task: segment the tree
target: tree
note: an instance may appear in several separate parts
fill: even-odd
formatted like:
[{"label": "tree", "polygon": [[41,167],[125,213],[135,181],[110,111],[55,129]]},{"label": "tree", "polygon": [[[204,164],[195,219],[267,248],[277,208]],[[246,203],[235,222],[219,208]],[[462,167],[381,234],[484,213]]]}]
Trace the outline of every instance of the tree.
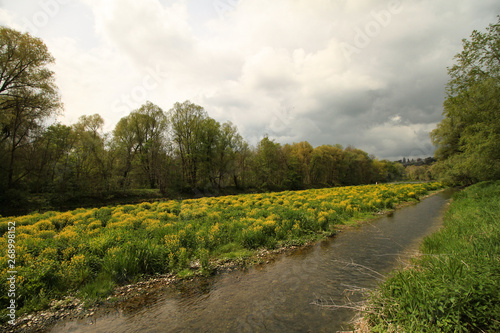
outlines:
[{"label": "tree", "polygon": [[375,178],[371,181],[382,182],[391,182],[396,181],[402,179],[405,172],[405,167],[399,162],[393,162],[386,160],[381,160],[373,159],[373,166],[375,173]]},{"label": "tree", "polygon": [[433,169],[439,172],[442,178],[452,183],[470,184],[484,180],[500,178],[500,15],[499,22],[488,27],[486,33],[473,31],[470,40],[463,39],[463,51],[455,56],[456,64],[447,70],[450,78],[446,88],[447,97],[444,103],[443,119],[431,134],[432,141],[437,146],[435,157],[439,160]]},{"label": "tree", "polygon": [[204,161],[205,167],[208,173],[208,177],[212,187],[220,191],[223,185],[227,185],[227,178],[233,175],[232,179],[236,186],[238,185],[237,174],[237,162],[238,158],[237,154],[243,149],[244,142],[237,129],[232,123],[226,122],[221,125],[211,118],[207,118],[204,123],[202,133],[203,148],[205,147],[201,153]]},{"label": "tree", "polygon": [[118,159],[120,166],[121,173],[120,178],[120,186],[123,188],[128,186],[129,176],[133,169],[137,167],[150,188],[156,188],[160,183],[163,176],[162,170],[163,170],[162,162],[165,162],[165,147],[168,124],[167,116],[161,108],[148,101],[138,109],[133,111],[127,116],[121,119],[117,124],[113,132],[114,149],[119,153]]},{"label": "tree", "polygon": [[68,185],[72,172],[69,162],[69,156],[76,139],[71,127],[63,124],[56,123],[48,127],[36,141],[32,146],[30,154],[33,157],[34,171],[30,178],[30,183],[29,188],[35,192],[57,192],[64,193],[70,190],[67,185]]},{"label": "tree", "polygon": [[102,132],[104,121],[100,115],[95,114],[90,116],[85,115],[80,117],[78,122],[73,125],[74,145],[70,154],[73,172],[73,181],[76,188],[86,194],[102,194],[110,189],[110,182],[112,171],[112,162],[108,157],[108,151],[106,148],[106,136]]},{"label": "tree", "polygon": [[298,153],[297,149],[297,144],[294,143],[293,145],[286,144],[282,149],[284,168],[284,173],[283,188],[294,190],[298,190],[304,188],[304,175],[306,172],[305,168],[304,161]]},{"label": "tree", "polygon": [[234,167],[231,172],[234,184],[237,187],[246,187],[250,186],[249,181],[251,178],[251,162],[252,152],[248,144],[241,136],[238,134],[233,137]]},{"label": "tree", "polygon": [[208,116],[205,110],[200,106],[194,104],[189,101],[181,103],[175,103],[173,108],[169,112],[169,118],[171,126],[172,138],[174,144],[181,161],[183,179],[183,183],[189,185],[193,190],[197,187],[200,163],[200,148],[202,144],[200,140],[202,124]]},{"label": "tree", "polygon": [[223,153],[221,145],[222,138],[221,127],[220,123],[212,118],[208,117],[201,121],[197,137],[198,145],[197,144],[198,149],[194,152],[198,158],[200,173],[199,173],[201,184],[206,187],[208,184],[213,189],[217,188],[220,189],[220,173],[224,171],[219,169],[224,166],[219,163],[219,154]]},{"label": "tree", "polygon": [[312,153],[310,165],[311,179],[312,184],[322,186],[329,186],[340,185],[343,181],[343,170],[345,170],[344,155],[343,150],[339,147],[328,145],[323,145],[315,148]]},{"label": "tree", "polygon": [[133,130],[134,126],[132,117],[134,116],[130,115],[120,119],[113,131],[112,151],[117,154],[117,169],[120,174],[118,175],[120,188],[124,189],[130,185],[130,173],[132,172],[140,144],[136,138],[136,134]]},{"label": "tree", "polygon": [[254,171],[256,175],[257,186],[265,189],[276,190],[281,188],[283,182],[285,169],[284,157],[281,145],[277,143],[265,136],[259,143],[257,149],[255,157]]},{"label": "tree", "polygon": [[407,167],[406,166],[405,173],[406,171],[406,176],[409,180],[420,181],[429,181],[433,179],[432,173],[431,171],[431,167],[427,165],[411,165]]},{"label": "tree", "polygon": [[[57,96],[57,89],[54,83],[53,72],[46,67],[53,63],[54,59],[50,54],[45,44],[38,38],[33,37],[26,33],[23,34],[12,29],[0,27],[0,95],[5,96],[14,97],[23,96],[26,91],[37,93],[42,93]],[[0,106],[9,102],[4,100]]]},{"label": "tree", "polygon": [[313,152],[313,147],[306,141],[298,143],[293,143],[290,147],[291,151],[291,155],[296,157],[300,166],[300,177],[303,184],[310,184],[311,182],[310,166]]},{"label": "tree", "polygon": [[0,153],[2,160],[0,167],[4,176],[2,180],[5,187],[12,188],[18,185],[31,171],[27,166],[26,160],[30,145],[40,133],[44,121],[58,111],[61,106],[58,93],[54,81],[53,72],[47,68],[54,60],[46,46],[41,40],[5,27],[0,27]]}]

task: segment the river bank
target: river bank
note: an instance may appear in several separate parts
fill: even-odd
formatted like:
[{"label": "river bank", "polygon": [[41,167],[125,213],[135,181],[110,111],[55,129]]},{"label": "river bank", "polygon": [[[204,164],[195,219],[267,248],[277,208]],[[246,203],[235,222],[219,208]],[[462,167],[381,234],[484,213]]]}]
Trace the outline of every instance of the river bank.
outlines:
[{"label": "river bank", "polygon": [[[153,276],[146,280],[116,288],[106,299],[96,303],[85,304],[74,296],[69,296],[64,299],[52,302],[50,309],[36,314],[23,317],[18,320],[18,325],[11,331],[24,332],[43,331],[55,323],[63,320],[93,317],[98,312],[102,314],[113,310],[117,304],[126,303],[132,299],[153,293],[159,292],[164,288],[177,287],[181,284],[196,284],[205,278],[199,261],[192,261],[187,274],[185,269],[182,276],[170,274],[159,275]],[[394,209],[365,215],[363,219],[356,218],[346,221],[333,232],[323,233],[299,244],[289,244],[274,250],[259,250],[244,258],[230,259],[219,259],[211,261],[210,265],[216,274],[221,274],[225,272],[247,267],[257,264],[265,264],[271,262],[282,254],[287,254],[297,251],[301,251],[316,244],[319,240],[338,232],[348,230],[372,221],[374,217],[391,215]],[[402,204],[397,207],[408,205]],[[414,199],[413,203],[418,202]]]},{"label": "river bank", "polygon": [[[154,293],[163,293],[171,289],[179,288],[181,284],[187,289],[194,288],[207,278],[207,273],[202,271],[199,262],[191,262],[190,271],[187,275],[167,274],[145,277],[138,282],[116,287],[106,299],[95,300],[91,303],[81,299],[73,294],[52,302],[49,309],[23,316],[17,320],[14,326],[8,324],[0,327],[2,332],[15,333],[47,332],[55,324],[60,321],[75,320],[80,320],[97,315],[102,316],[114,311],[121,306],[127,307],[126,303],[134,303],[134,299],[150,296]],[[324,234],[298,245],[291,245],[283,246],[277,249],[260,249],[250,256],[231,259],[217,259],[210,262],[210,275],[218,275],[237,270],[243,270],[256,265],[265,265],[275,260],[280,256],[292,253],[297,250],[303,250],[329,237],[333,237],[336,233]]]},{"label": "river bank", "polygon": [[445,332],[495,332],[500,331],[500,252],[500,181],[476,184],[456,194],[444,218],[444,228],[424,239],[420,254],[412,263],[412,267],[391,273],[388,279],[377,288],[364,307],[363,320],[358,323],[358,332],[411,332],[422,331]]}]

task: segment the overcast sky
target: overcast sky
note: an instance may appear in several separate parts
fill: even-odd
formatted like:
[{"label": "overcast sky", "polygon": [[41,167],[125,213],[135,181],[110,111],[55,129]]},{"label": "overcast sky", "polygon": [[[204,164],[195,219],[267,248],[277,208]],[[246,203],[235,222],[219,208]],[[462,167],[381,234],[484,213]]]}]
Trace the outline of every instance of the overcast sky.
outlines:
[{"label": "overcast sky", "polygon": [[462,50],[462,38],[468,38],[474,29],[483,31],[500,13],[500,2],[496,0],[271,0],[0,0],[0,24],[43,38],[56,62],[53,68],[65,110],[59,121],[68,124],[76,122],[81,115],[98,113],[105,119],[105,131],[110,132],[119,119],[149,100],[167,111],[177,102],[188,100],[204,107],[210,116],[221,122],[232,121],[249,144],[254,145],[266,134],[280,143],[307,141],[313,145],[330,144],[352,145],[378,157],[394,160],[412,156],[430,156],[434,152],[428,134],[442,118],[442,106],[448,66],[453,65],[453,56]]}]

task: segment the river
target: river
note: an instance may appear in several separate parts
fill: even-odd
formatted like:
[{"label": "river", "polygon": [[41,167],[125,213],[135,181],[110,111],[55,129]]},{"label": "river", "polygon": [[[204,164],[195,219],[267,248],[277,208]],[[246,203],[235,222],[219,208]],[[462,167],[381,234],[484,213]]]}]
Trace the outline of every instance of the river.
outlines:
[{"label": "river", "polygon": [[[400,265],[413,254],[424,237],[440,227],[445,204],[451,197],[453,191],[447,190],[422,200],[420,203],[402,208],[391,214],[342,232],[332,238],[280,257],[269,263],[241,270],[221,274],[186,285],[182,283],[168,290],[141,297],[117,306],[115,311],[81,320],[61,322],[52,328],[49,332],[215,332],[334,332],[352,329],[350,322],[357,312],[348,305],[362,300],[362,293],[356,290],[375,287],[384,275]],[[335,308],[330,305],[348,306]]]}]

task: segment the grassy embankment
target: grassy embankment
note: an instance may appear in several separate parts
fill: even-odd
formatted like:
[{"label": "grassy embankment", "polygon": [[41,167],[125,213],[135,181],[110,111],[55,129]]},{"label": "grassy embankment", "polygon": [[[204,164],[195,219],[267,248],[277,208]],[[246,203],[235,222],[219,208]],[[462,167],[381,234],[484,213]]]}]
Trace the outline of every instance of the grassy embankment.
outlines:
[{"label": "grassy embankment", "polygon": [[260,248],[272,249],[292,244],[299,244],[334,233],[334,225],[345,224],[372,216],[375,212],[390,209],[403,201],[416,201],[420,197],[440,187],[439,183],[422,184],[386,184],[276,193],[254,194],[149,203],[90,209],[79,209],[63,213],[53,212],[0,219],[0,278],[0,312],[2,320],[6,319],[6,308],[10,301],[8,296],[10,263],[8,256],[8,247],[15,251],[16,289],[16,302],[18,315],[47,307],[52,301],[70,293],[84,299],[94,299],[108,295],[115,286],[140,280],[147,275],[174,273],[184,276],[193,274],[192,263],[198,261],[201,267],[197,272],[210,272],[214,259],[226,258],[233,259],[250,256]]},{"label": "grassy embankment", "polygon": [[457,193],[444,219],[444,228],[424,240],[421,250],[423,254],[414,261],[412,268],[396,271],[379,287],[369,300],[364,319],[373,332],[500,332],[500,181],[477,184]]}]

